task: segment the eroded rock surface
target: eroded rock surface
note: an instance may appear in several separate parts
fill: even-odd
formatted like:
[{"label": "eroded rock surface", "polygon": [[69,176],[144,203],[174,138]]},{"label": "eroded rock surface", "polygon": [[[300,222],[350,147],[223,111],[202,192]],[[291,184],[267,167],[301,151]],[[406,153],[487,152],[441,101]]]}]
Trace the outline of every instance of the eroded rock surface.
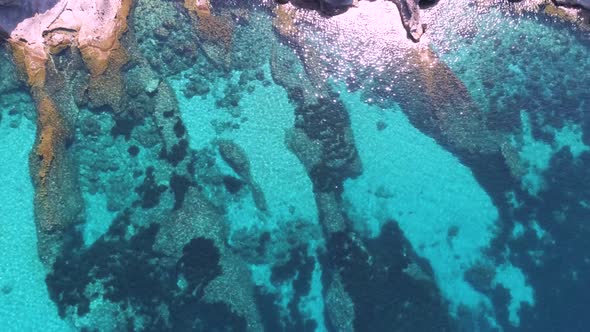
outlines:
[{"label": "eroded rock surface", "polygon": [[558,5],[562,5],[579,6],[583,8],[588,9],[590,10],[590,0],[555,0],[555,3]]},{"label": "eroded rock surface", "polygon": [[[40,256],[46,265],[50,267],[59,251],[62,233],[71,225],[79,221],[81,209],[81,194],[78,188],[76,163],[66,151],[73,138],[75,130],[75,120],[78,109],[74,99],[72,74],[80,69],[79,64],[83,61],[91,75],[90,86],[107,88],[110,84],[99,84],[108,68],[120,67],[126,60],[119,42],[120,35],[126,30],[126,20],[130,5],[129,1],[112,0],[104,2],[99,7],[93,2],[77,2],[62,0],[47,11],[21,21],[11,33],[9,41],[13,51],[14,60],[26,77],[37,106],[38,120],[37,140],[30,159],[32,176],[36,188],[35,207]],[[52,59],[52,55],[61,53],[69,47],[73,47],[80,51],[70,58],[71,64],[64,69]],[[120,81],[116,75],[109,75],[108,83]]]}]

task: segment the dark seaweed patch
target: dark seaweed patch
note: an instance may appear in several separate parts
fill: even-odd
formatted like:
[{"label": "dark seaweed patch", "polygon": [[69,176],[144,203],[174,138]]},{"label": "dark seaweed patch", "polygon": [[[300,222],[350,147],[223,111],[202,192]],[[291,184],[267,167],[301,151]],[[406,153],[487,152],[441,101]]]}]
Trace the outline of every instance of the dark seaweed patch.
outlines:
[{"label": "dark seaweed patch", "polygon": [[170,187],[174,195],[175,199],[175,203],[173,209],[176,210],[181,208],[184,202],[185,196],[187,191],[191,184],[191,181],[187,177],[179,175],[174,173],[170,179]]},{"label": "dark seaweed patch", "polygon": [[183,249],[183,255],[177,264],[176,270],[178,275],[182,274],[190,286],[187,287],[192,288],[191,292],[197,288],[201,295],[205,286],[218,275],[222,272],[220,264],[219,266],[220,256],[219,250],[215,246],[212,240],[203,238],[197,238],[190,241]]},{"label": "dark seaweed patch", "polygon": [[226,189],[229,193],[234,194],[238,193],[243,187],[245,184],[245,182],[237,178],[230,176],[224,176],[223,179],[223,183]]},{"label": "dark seaweed patch", "polygon": [[262,287],[256,287],[254,291],[254,295],[257,307],[261,315],[262,322],[265,331],[285,331],[284,324],[283,326],[281,314],[277,305],[276,306],[277,297],[272,294],[266,293]]},{"label": "dark seaweed patch", "polygon": [[[86,286],[96,279],[104,280],[105,298],[115,301],[134,302],[149,302],[161,293],[159,288],[155,288],[159,282],[156,271],[158,265],[149,264],[145,262],[148,256],[155,256],[151,249],[158,227],[154,225],[141,229],[128,241],[120,241],[125,238],[126,228],[129,224],[129,213],[125,212],[115,219],[106,236],[101,237],[94,245],[87,250],[82,249],[81,235],[73,229],[67,233],[68,237],[62,256],[57,258],[52,272],[48,274],[46,281],[49,289],[51,298],[58,306],[60,316],[64,317],[68,306],[76,307],[79,315],[83,315],[89,311],[89,304],[94,296],[86,297],[85,292]],[[151,290],[146,293],[145,289]]]},{"label": "dark seaweed patch", "polygon": [[189,175],[190,174],[191,176],[195,176],[196,172],[197,155],[195,151],[191,150],[190,153],[191,153],[189,161],[187,164],[186,169]]},{"label": "dark seaweed patch", "polygon": [[76,255],[76,250],[82,246],[82,235],[72,228],[67,232],[68,236],[64,240],[64,256],[58,258],[54,264],[52,272],[47,275],[46,280],[50,297],[57,305],[59,315],[63,318],[66,314],[66,310],[68,306],[78,307],[78,311],[81,316],[89,312],[90,300],[84,296],[84,290],[87,284],[91,282],[91,278],[87,273],[89,269],[87,265],[91,265],[94,263],[88,260],[82,261],[80,256]]},{"label": "dark seaweed patch", "polygon": [[322,161],[309,172],[316,191],[328,192],[333,191],[338,193],[342,192],[342,182],[347,178],[353,178],[360,173],[358,155],[351,136],[347,134],[350,126],[350,122],[347,111],[336,93],[331,93],[329,98],[320,99],[316,104],[302,104],[295,109],[296,119],[295,126],[303,130],[309,138],[322,143]]},{"label": "dark seaweed patch", "polygon": [[[339,232],[332,234],[328,241],[328,250],[322,260],[328,271],[340,271],[344,287],[354,302],[355,313],[354,328],[359,331],[435,331],[450,331],[450,321],[447,308],[444,304],[436,287],[431,281],[413,279],[403,271],[411,262],[407,253],[411,251],[396,224],[391,222],[384,226],[379,237],[373,240],[367,240],[366,245],[345,232]],[[328,273],[323,280],[329,283]]]},{"label": "dark seaweed patch", "polygon": [[151,166],[146,169],[146,175],[143,182],[140,186],[135,189],[136,193],[140,196],[141,207],[145,209],[153,208],[159,204],[161,194],[167,190],[167,187],[163,185],[157,185],[154,174],[154,167]]},{"label": "dark seaweed patch", "polygon": [[[520,311],[521,325],[519,330],[528,331],[553,330],[585,331],[590,324],[590,317],[585,309],[590,303],[590,294],[587,290],[587,281],[590,276],[590,267],[588,260],[590,229],[585,221],[590,220],[590,210],[584,207],[583,201],[590,201],[590,173],[587,166],[590,162],[590,153],[584,152],[576,160],[568,148],[563,148],[552,157],[549,168],[545,173],[545,189],[539,193],[539,201],[533,201],[529,205],[529,213],[534,213],[539,225],[547,232],[547,237],[538,239],[536,234],[530,234],[510,247],[513,252],[511,260],[525,271],[529,282],[535,291],[535,307],[524,306]],[[538,258],[527,253],[532,250],[542,253],[542,264],[538,264]],[[557,221],[556,216],[561,216],[563,220]]]},{"label": "dark seaweed patch", "polygon": [[92,248],[89,255],[102,260],[96,262],[96,278],[107,278],[104,284],[104,297],[114,302],[128,302],[139,305],[156,301],[165,295],[165,274],[157,264],[146,263],[151,259],[158,259],[159,257],[152,249],[159,226],[152,223],[149,227],[142,229],[127,242],[123,241],[100,241]]},{"label": "dark seaweed patch", "polygon": [[178,119],[173,128],[174,131],[177,138],[180,138],[184,136],[186,132],[186,129],[184,125],[180,119]]},{"label": "dark seaweed patch", "polygon": [[112,137],[123,136],[127,140],[129,140],[132,132],[135,126],[138,125],[137,121],[128,117],[123,116],[115,117],[115,123],[110,132]]},{"label": "dark seaweed patch", "polygon": [[288,306],[290,314],[289,318],[282,321],[286,331],[314,331],[317,326],[317,322],[306,319],[299,309],[299,304],[302,297],[308,294],[311,288],[311,280],[313,271],[315,266],[315,262],[314,258],[307,255],[307,250],[305,246],[292,249],[290,253],[290,258],[286,263],[272,267],[271,282],[276,285],[292,280],[294,293],[293,297]]},{"label": "dark seaweed patch", "polygon": [[[64,251],[57,259],[46,280],[51,298],[57,304],[60,316],[65,317],[69,308],[74,308],[80,317],[89,312],[91,301],[101,294],[104,298],[120,305],[123,310],[128,309],[141,319],[146,331],[246,331],[246,320],[232,312],[225,303],[210,303],[203,300],[204,288],[222,273],[220,262],[220,251],[212,240],[204,238],[195,238],[184,246],[182,255],[178,261],[170,264],[169,259],[154,250],[154,244],[159,228],[157,224],[136,228],[135,235],[128,237],[131,212],[127,210],[116,218],[106,234],[100,238],[88,249],[83,248],[81,235],[73,226],[66,232]],[[177,287],[177,280],[182,275],[187,285],[182,291]],[[124,322],[128,329],[133,330],[135,317],[131,316]],[[88,286],[93,283],[100,285],[97,289],[98,293],[88,293]],[[163,305],[168,309],[168,320],[163,320],[160,310]],[[119,325],[118,330],[125,328]]]},{"label": "dark seaweed patch", "polygon": [[188,141],[185,139],[181,139],[178,143],[173,145],[168,152],[164,147],[160,152],[160,158],[169,162],[171,165],[176,166],[183,160],[184,160],[187,155],[188,151]]},{"label": "dark seaweed patch", "polygon": [[265,232],[260,235],[258,243],[258,246],[256,247],[256,251],[258,255],[262,256],[265,254],[267,246],[270,243],[271,239],[271,235],[269,232]]},{"label": "dark seaweed patch", "polygon": [[138,155],[140,151],[138,146],[134,145],[133,145],[129,147],[127,151],[133,157],[137,156]]}]

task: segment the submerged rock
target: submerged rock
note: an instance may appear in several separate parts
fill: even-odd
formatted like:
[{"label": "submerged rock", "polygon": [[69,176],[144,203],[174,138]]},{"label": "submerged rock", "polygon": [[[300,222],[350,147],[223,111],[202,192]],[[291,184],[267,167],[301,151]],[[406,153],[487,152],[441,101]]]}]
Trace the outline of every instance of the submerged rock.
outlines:
[{"label": "submerged rock", "polygon": [[225,162],[248,184],[252,194],[255,205],[261,211],[267,211],[267,205],[264,193],[252,177],[251,171],[250,162],[246,153],[240,146],[233,142],[228,140],[218,140],[217,143],[220,155]]},{"label": "submerged rock", "polygon": [[226,163],[242,178],[247,181],[251,181],[250,164],[248,158],[244,150],[239,146],[235,143],[228,140],[218,140],[218,148],[221,156]]},{"label": "submerged rock", "polygon": [[[395,331],[430,331],[434,325],[437,331],[452,331],[450,318],[447,305],[442,299],[439,291],[430,276],[429,266],[424,266],[423,270],[428,271],[429,278],[416,279],[404,272],[411,264],[427,265],[418,258],[394,221],[384,225],[378,238],[363,241],[353,233],[337,232],[330,235],[327,244],[328,250],[323,258],[323,262],[328,273],[336,275],[328,287],[327,314],[332,324],[342,331],[352,330],[351,326],[357,331],[387,331],[395,327]],[[351,309],[351,300],[354,304]]]}]

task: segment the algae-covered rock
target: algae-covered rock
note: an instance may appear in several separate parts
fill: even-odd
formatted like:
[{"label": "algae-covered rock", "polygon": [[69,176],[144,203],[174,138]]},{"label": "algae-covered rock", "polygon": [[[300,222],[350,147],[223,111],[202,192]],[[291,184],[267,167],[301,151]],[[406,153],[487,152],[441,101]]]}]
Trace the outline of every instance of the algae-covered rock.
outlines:
[{"label": "algae-covered rock", "polygon": [[172,1],[148,0],[141,0],[136,2],[130,17],[130,24],[136,36],[141,54],[156,72],[165,76],[175,74],[190,67],[196,60],[198,56],[198,47],[194,29],[187,13],[181,10]]},{"label": "algae-covered rock", "polygon": [[21,84],[18,79],[17,72],[7,48],[0,45],[0,71],[2,74],[0,77],[0,95],[3,95],[19,88]]},{"label": "algae-covered rock", "polygon": [[247,156],[244,150],[240,146],[233,142],[228,140],[218,140],[217,143],[220,155],[227,164],[239,175],[247,181],[251,180],[250,168],[250,164]]}]

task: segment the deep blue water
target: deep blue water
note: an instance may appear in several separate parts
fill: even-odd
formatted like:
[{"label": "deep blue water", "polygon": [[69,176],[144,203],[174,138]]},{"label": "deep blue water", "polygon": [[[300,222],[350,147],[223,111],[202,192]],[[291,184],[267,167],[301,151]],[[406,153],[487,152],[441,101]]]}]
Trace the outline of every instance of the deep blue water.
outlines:
[{"label": "deep blue water", "polygon": [[0,328],[5,331],[587,331],[590,327],[586,308],[590,305],[590,158],[590,33],[586,25],[562,21],[539,10],[519,12],[517,5],[441,1],[420,13],[429,26],[420,44],[408,41],[392,2],[364,2],[340,15],[326,18],[313,9],[295,10],[293,31],[273,22],[274,12],[257,2],[213,1],[213,21],[190,14],[176,1],[137,0],[129,16],[129,31],[120,39],[129,56],[125,65],[96,88],[75,47],[54,56],[46,82],[68,129],[60,138],[47,192],[38,180],[40,131],[34,91],[25,85],[6,44],[0,51],[0,263]]}]

